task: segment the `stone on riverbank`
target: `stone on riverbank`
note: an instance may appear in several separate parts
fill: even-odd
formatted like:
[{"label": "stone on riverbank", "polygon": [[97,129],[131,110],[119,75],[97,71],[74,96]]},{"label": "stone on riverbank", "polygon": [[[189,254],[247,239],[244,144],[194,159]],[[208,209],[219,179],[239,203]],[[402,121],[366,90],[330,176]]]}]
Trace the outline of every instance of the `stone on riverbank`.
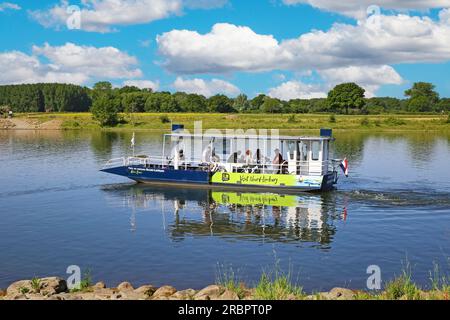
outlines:
[{"label": "stone on riverbank", "polygon": [[171,296],[177,292],[177,291],[174,287],[168,286],[164,286],[162,287],[161,287],[154,292],[152,297],[153,299],[167,297]]},{"label": "stone on riverbank", "polygon": [[129,291],[133,291],[134,289],[132,285],[128,282],[124,282],[120,283],[117,287],[117,289],[120,291],[125,291],[125,292]]},{"label": "stone on riverbank", "polygon": [[220,296],[225,290],[226,289],[222,287],[217,285],[211,285],[207,287],[206,287],[198,292],[194,297],[195,300],[217,300]]},{"label": "stone on riverbank", "polygon": [[193,289],[189,289],[180,291],[178,291],[170,297],[178,300],[192,300],[196,293],[197,292]]},{"label": "stone on riverbank", "polygon": [[135,293],[147,296],[147,297],[151,297],[156,291],[158,289],[151,285],[144,285],[134,290]]}]

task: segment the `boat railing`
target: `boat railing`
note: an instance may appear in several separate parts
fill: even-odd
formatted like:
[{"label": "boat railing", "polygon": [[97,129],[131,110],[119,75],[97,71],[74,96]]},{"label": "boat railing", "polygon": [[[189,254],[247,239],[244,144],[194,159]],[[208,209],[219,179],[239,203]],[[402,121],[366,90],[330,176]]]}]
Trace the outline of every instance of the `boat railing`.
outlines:
[{"label": "boat railing", "polygon": [[245,162],[233,163],[217,161],[204,162],[200,159],[175,159],[171,157],[151,156],[134,156],[126,158],[126,157],[109,160],[104,166],[104,169],[120,166],[159,166],[164,167],[173,166],[178,168],[187,170],[193,167],[202,167],[205,171],[217,172],[250,173],[273,174],[311,175],[313,176],[317,175],[319,176],[330,172],[334,172],[339,164],[336,160],[318,161],[311,162],[309,161],[285,161],[280,164],[275,164],[269,161],[251,162],[247,163]]}]

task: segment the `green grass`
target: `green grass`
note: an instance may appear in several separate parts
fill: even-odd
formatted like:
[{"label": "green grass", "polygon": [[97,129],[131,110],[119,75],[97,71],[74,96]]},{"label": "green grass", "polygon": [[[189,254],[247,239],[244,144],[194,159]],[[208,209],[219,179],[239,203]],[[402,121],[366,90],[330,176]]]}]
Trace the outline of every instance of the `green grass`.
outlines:
[{"label": "green grass", "polygon": [[31,286],[33,290],[37,293],[39,293],[41,288],[41,282],[39,278],[34,277],[31,281]]},{"label": "green grass", "polygon": [[85,292],[90,291],[93,284],[91,272],[89,269],[88,271],[84,273],[83,277],[81,280],[78,288],[74,288],[69,291],[73,292]]},{"label": "green grass", "polygon": [[418,300],[422,297],[420,295],[421,289],[417,285],[413,283],[412,279],[412,275],[411,266],[407,258],[406,262],[402,271],[401,275],[386,284],[385,288],[384,293],[385,298],[389,300],[397,300],[401,299],[412,300]]},{"label": "green grass", "polygon": [[235,272],[232,266],[228,267],[224,267],[223,265],[218,265],[218,270],[216,278],[216,284],[225,288],[237,294],[240,299],[244,298],[246,292],[246,288],[245,284],[238,275],[239,272]]},{"label": "green grass", "polygon": [[21,294],[26,294],[30,292],[30,289],[25,287],[21,287],[20,286],[19,291]]},{"label": "green grass", "polygon": [[297,299],[303,299],[305,296],[305,294],[302,287],[298,285],[293,283],[290,273],[286,274],[282,273],[277,273],[274,275],[263,273],[256,287],[255,294],[255,298],[259,300],[285,300],[291,297],[295,297]]},{"label": "green grass", "polygon": [[275,264],[271,269],[263,270],[260,279],[255,288],[255,299],[260,300],[286,300],[292,298],[299,300],[303,299],[306,295],[303,291],[303,287],[299,285],[292,277],[292,266],[290,265],[289,269],[286,273],[280,266],[280,260],[276,258],[276,254],[274,251]]},{"label": "green grass", "polygon": [[[347,130],[370,131],[426,131],[430,130],[439,131],[450,131],[450,127],[445,116],[433,114],[402,114],[397,115],[391,114],[373,115],[369,117],[362,115],[299,114],[228,114],[206,113],[171,113],[167,114],[153,113],[137,113],[133,114],[119,114],[120,122],[115,128],[106,128],[102,130],[145,130],[166,131],[170,130],[170,122],[184,124],[187,129],[192,130],[196,121],[203,121],[203,129],[234,129],[238,128],[246,130],[251,129],[278,129],[292,132],[297,131],[301,132],[323,128],[329,128],[339,131]],[[52,120],[58,120],[62,122],[61,129],[100,129],[98,123],[93,120],[91,113],[36,113],[32,114],[20,114],[15,116],[21,119],[39,123],[43,123]]]}]

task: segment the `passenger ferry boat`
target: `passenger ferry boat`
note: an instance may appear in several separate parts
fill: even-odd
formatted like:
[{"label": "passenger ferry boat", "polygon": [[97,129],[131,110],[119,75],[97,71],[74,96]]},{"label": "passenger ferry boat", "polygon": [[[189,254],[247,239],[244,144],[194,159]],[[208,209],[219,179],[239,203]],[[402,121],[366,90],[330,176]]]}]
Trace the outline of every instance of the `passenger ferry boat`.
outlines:
[{"label": "passenger ferry boat", "polygon": [[[331,130],[322,129],[319,137],[298,137],[284,136],[278,137],[238,135],[226,135],[222,137],[216,135],[200,134],[191,134],[184,132],[183,126],[177,126],[178,129],[169,134],[165,134],[162,149],[162,156],[136,156],[113,159],[107,162],[101,171],[126,177],[140,183],[169,184],[216,187],[238,189],[277,189],[285,192],[312,191],[327,191],[333,189],[338,180],[337,166],[342,165],[340,160],[333,160],[330,156],[330,145],[334,141]],[[200,153],[195,151],[196,147],[201,149],[201,160],[194,155]],[[134,134],[132,142],[134,146]]]}]

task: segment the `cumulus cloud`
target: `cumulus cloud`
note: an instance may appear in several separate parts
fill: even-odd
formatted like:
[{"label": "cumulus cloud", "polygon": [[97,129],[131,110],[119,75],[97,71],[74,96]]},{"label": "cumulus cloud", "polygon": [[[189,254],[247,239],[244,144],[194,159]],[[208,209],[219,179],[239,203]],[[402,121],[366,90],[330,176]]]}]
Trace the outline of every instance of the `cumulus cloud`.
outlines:
[{"label": "cumulus cloud", "polygon": [[381,66],[367,66],[363,67],[359,66],[341,67],[317,71],[323,82],[319,84],[306,84],[301,81],[287,81],[276,87],[269,89],[269,96],[284,100],[299,99],[322,98],[327,96],[328,91],[332,89],[335,85],[346,82],[356,82],[366,90],[365,97],[374,97],[381,86],[388,84],[398,85],[404,82],[403,78],[390,66],[385,65]]},{"label": "cumulus cloud", "polygon": [[323,69],[357,65],[364,66],[402,63],[439,62],[450,60],[450,25],[446,19],[449,11],[443,11],[440,21],[434,21],[427,17],[412,17],[401,14],[393,16],[379,16],[380,22],[358,25],[336,24],[328,31],[312,31],[294,39],[289,39],[279,42],[273,36],[257,34],[249,28],[230,24],[216,24],[208,34],[185,30],[173,30],[157,37],[159,52],[163,59],[162,63],[169,71],[188,74],[203,73],[223,73],[235,71],[244,71],[251,72],[273,70],[288,70]]},{"label": "cumulus cloud", "polygon": [[[68,43],[62,46],[50,46],[48,43],[41,47],[34,46],[32,56],[19,51],[15,51],[0,53],[0,83],[5,84],[12,84],[46,82],[53,82],[83,84],[96,78],[105,79],[121,79],[141,77],[142,73],[140,69],[136,68],[137,59],[113,47],[106,47],[100,48],[85,46],[79,46],[72,43]],[[42,62],[42,58],[48,61],[47,63]]]},{"label": "cumulus cloud", "polygon": [[72,43],[67,43],[62,46],[50,46],[47,42],[43,47],[33,46],[33,50],[34,54],[43,56],[50,60],[52,64],[59,66],[65,69],[81,72],[92,77],[119,78],[130,78],[139,77],[143,74],[140,69],[134,67],[139,63],[136,58],[127,54],[114,47],[103,47],[99,48],[90,46],[79,46]]},{"label": "cumulus cloud", "polygon": [[292,99],[302,99],[323,98],[327,96],[327,94],[324,87],[320,85],[310,84],[306,84],[300,81],[289,81],[269,90],[268,95],[271,97],[280,99],[288,101]]},{"label": "cumulus cloud", "polygon": [[141,89],[153,89],[151,90],[156,91],[159,89],[159,85],[160,86],[158,81],[142,80],[127,80],[123,82],[123,86],[132,86],[137,87]]},{"label": "cumulus cloud", "polygon": [[0,3],[0,12],[2,12],[9,9],[10,10],[21,10],[21,7],[18,5],[13,3],[7,2],[2,2],[4,3]]},{"label": "cumulus cloud", "polygon": [[387,9],[400,11],[409,10],[423,10],[435,8],[444,8],[450,6],[450,0],[379,0],[375,1],[371,0],[348,0],[344,1],[326,0],[282,0],[283,3],[287,5],[307,4],[320,9],[340,13],[344,15],[361,19],[367,16],[367,9],[373,5],[376,5],[382,8]]},{"label": "cumulus cloud", "polygon": [[237,96],[240,92],[239,88],[229,82],[218,79],[213,79],[209,81],[202,79],[194,78],[196,79],[183,79],[182,77],[178,77],[175,81],[172,86],[178,91],[189,93],[194,93],[203,95],[207,97],[213,96],[217,94],[225,94],[231,96]]},{"label": "cumulus cloud", "polygon": [[10,51],[12,52],[0,53],[0,84],[17,84],[28,83],[49,82],[70,83],[81,84],[87,80],[87,76],[78,72],[63,72],[57,66],[50,64],[42,64],[36,56],[31,56],[18,51]]},{"label": "cumulus cloud", "polygon": [[[215,8],[223,5],[228,1],[222,0],[213,0],[209,1],[201,0],[130,0],[82,0],[83,7],[80,9],[81,25],[81,29],[86,31],[103,33],[114,31],[115,26],[142,24],[148,23],[175,15],[182,15],[184,7],[207,9]],[[30,13],[38,22],[46,27],[53,27],[58,28],[66,25],[67,20],[71,14],[68,10],[70,3],[66,0],[61,0],[61,2],[48,10],[40,10]]]},{"label": "cumulus cloud", "polygon": [[[258,34],[248,27],[224,23],[215,24],[211,31],[205,34],[187,30],[173,30],[157,37],[158,50],[161,57],[161,65],[171,72],[179,74],[223,74],[233,72],[254,72],[287,70],[299,73],[314,69],[327,83],[354,81],[366,87],[369,95],[373,95],[382,84],[402,84],[401,76],[389,65],[409,63],[437,63],[450,61],[450,12],[447,8],[440,12],[439,19],[435,21],[427,17],[410,16],[401,14],[387,16],[382,15],[373,20],[356,25],[336,24],[326,31],[315,30],[301,35],[297,38],[278,41],[271,35]],[[288,82],[281,90],[304,93],[303,88]]]},{"label": "cumulus cloud", "polygon": [[158,36],[157,40],[159,53],[165,58],[163,65],[169,70],[178,73],[190,74],[201,73],[224,73],[232,71],[264,71],[273,69],[278,65],[282,66],[292,58],[292,54],[283,48],[272,35],[259,35],[249,28],[244,26],[237,26],[226,23],[219,23],[214,25],[210,33],[200,35],[197,31],[181,30],[174,30]]},{"label": "cumulus cloud", "polygon": [[320,74],[329,86],[329,90],[333,86],[345,82],[354,82],[364,87],[366,91],[366,97],[372,97],[376,95],[376,91],[381,87],[379,86],[387,84],[400,85],[405,81],[402,78],[391,66],[384,65],[382,66],[376,66],[360,67],[354,66],[338,68],[328,69],[318,72]]}]

